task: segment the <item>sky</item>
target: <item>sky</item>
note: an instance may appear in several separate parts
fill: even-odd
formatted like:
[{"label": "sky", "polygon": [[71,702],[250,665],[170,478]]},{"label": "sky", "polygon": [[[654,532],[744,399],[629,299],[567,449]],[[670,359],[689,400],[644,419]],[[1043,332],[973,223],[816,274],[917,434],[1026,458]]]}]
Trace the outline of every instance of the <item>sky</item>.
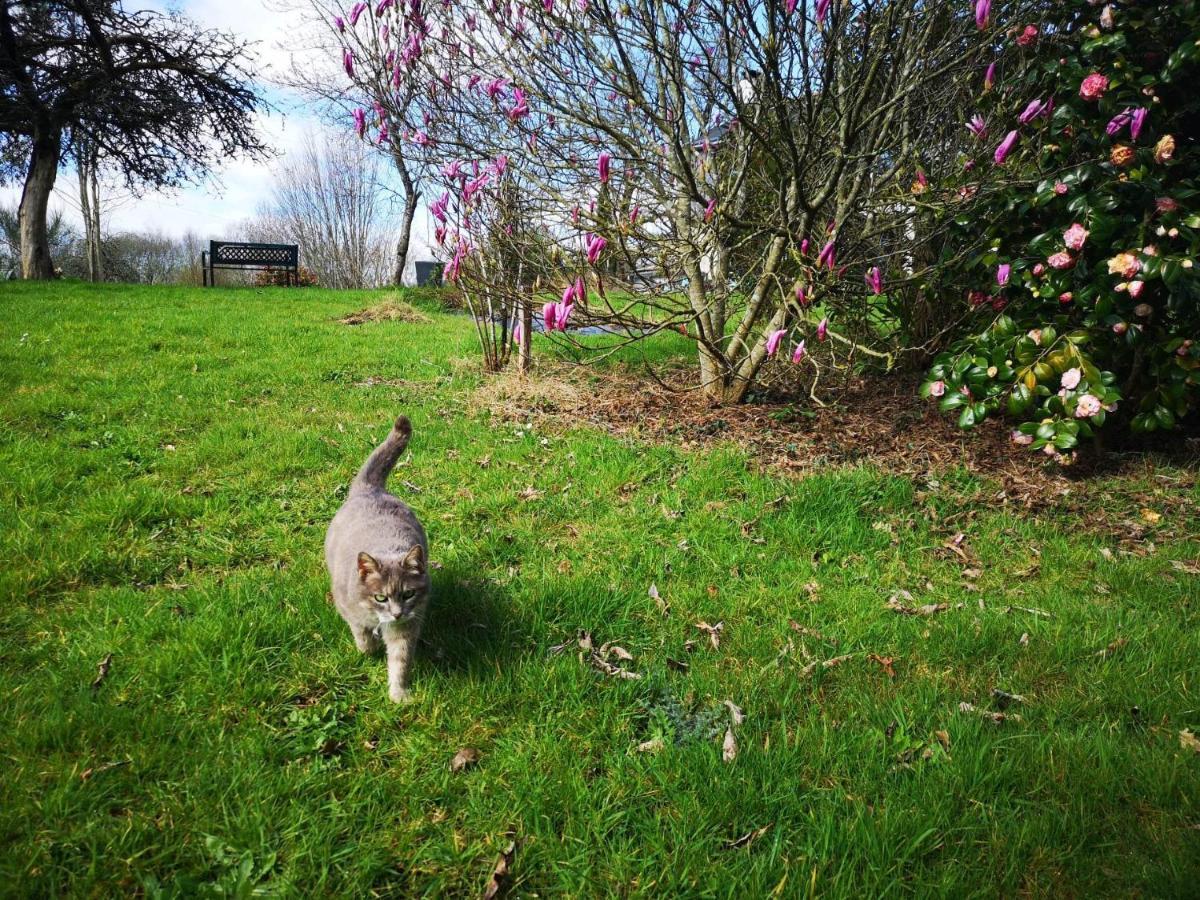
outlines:
[{"label": "sky", "polygon": [[[104,231],[158,231],[177,236],[191,230],[203,239],[231,239],[269,195],[273,169],[291,152],[299,151],[307,134],[323,127],[305,108],[300,98],[273,85],[263,83],[263,94],[275,109],[258,119],[261,132],[279,155],[268,161],[233,160],[212,173],[206,182],[170,192],[146,194],[138,198],[118,196],[105,212]],[[222,29],[253,43],[258,68],[266,77],[288,71],[293,54],[280,46],[281,34],[278,0],[125,0],[127,10],[143,8],[178,11],[205,27]],[[78,185],[73,171],[63,170],[59,174],[52,208],[60,209],[68,219],[78,221]],[[429,258],[428,216],[418,215],[412,234],[417,258]],[[20,185],[0,186],[0,201],[14,205],[20,197]]]}]

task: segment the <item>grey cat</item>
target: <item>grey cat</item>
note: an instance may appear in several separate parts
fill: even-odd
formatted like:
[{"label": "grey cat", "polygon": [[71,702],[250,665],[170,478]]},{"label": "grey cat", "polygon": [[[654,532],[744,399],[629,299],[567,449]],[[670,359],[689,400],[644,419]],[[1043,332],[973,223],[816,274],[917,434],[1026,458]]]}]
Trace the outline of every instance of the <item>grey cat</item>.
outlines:
[{"label": "grey cat", "polygon": [[385,480],[412,437],[408,418],[399,416],[386,439],[373,451],[351,483],[347,499],[331,521],[325,541],[325,552],[335,606],[350,628],[360,652],[374,653],[382,642],[386,647],[390,699],[399,703],[409,699],[408,671],[428,606],[430,586],[427,570],[427,536],[412,509],[385,490]]}]

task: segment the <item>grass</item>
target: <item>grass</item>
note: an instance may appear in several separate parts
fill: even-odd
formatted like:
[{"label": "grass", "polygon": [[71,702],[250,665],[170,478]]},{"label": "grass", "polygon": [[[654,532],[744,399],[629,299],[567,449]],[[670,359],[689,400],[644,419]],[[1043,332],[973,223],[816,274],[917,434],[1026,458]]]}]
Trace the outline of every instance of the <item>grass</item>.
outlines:
[{"label": "grass", "polygon": [[[428,321],[338,325],[336,318],[380,302],[379,294],[60,285],[0,285],[0,697],[0,893],[11,895],[209,895],[468,896],[482,893],[499,853],[514,839],[510,893],[520,896],[1194,896],[1200,881],[1200,755],[1180,745],[1180,730],[1200,731],[1196,488],[1190,472],[1164,467],[1098,485],[1095,511],[1025,514],[992,502],[996,486],[960,470],[923,483],[866,467],[790,480],[757,471],[735,446],[702,454],[615,438],[587,428],[549,432],[489,418],[471,398],[478,387],[470,323],[417,302]],[[424,517],[436,561],[434,612],[414,675],[417,702],[401,708],[387,702],[383,660],[361,657],[329,602],[321,552],[324,529],[357,466],[401,410],[414,419],[415,439],[392,484]],[[640,680],[606,676],[579,658],[577,629],[627,649]],[[897,590],[950,608],[931,616],[901,615],[885,607]],[[959,703],[994,712],[993,688],[1024,696],[1000,725]],[[725,699],[745,709],[733,761],[722,761],[722,738],[731,721]],[[1096,525],[1128,517],[1148,530],[1133,543]],[[450,759],[464,746],[480,751],[478,766],[452,773]],[[809,663],[846,654],[846,663],[805,673]],[[698,622],[724,624],[715,650]],[[969,563],[943,547],[960,531]],[[671,609],[665,618],[648,592],[653,582]],[[111,669],[94,689],[99,663],[111,654]]]}]

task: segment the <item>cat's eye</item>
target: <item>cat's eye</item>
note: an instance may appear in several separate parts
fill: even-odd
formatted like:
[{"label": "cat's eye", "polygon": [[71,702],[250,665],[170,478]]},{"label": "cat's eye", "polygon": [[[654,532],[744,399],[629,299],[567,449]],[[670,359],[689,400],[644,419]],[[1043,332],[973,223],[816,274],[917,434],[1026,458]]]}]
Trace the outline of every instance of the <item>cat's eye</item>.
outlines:
[{"label": "cat's eye", "polygon": [[406,602],[415,599],[418,593],[418,591],[414,589],[410,590],[402,591],[400,598],[401,600]]},{"label": "cat's eye", "polygon": [[382,604],[387,603],[389,599],[387,595],[378,594],[373,596],[373,600],[378,603]]}]

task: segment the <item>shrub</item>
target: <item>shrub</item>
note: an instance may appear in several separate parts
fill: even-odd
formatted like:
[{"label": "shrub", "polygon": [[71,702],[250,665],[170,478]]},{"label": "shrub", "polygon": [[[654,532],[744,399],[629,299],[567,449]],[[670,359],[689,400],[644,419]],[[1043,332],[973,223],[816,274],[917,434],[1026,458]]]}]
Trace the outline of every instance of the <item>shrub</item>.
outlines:
[{"label": "shrub", "polygon": [[259,287],[276,286],[286,286],[290,284],[300,287],[308,287],[317,286],[319,282],[317,275],[302,264],[298,269],[298,273],[292,274],[289,281],[289,274],[286,270],[270,267],[257,271],[254,278],[254,285]]},{"label": "shrub", "polygon": [[994,87],[986,91],[972,133],[987,129],[982,139],[975,136],[956,195],[973,197],[970,212],[946,212],[969,250],[954,269],[971,287],[964,302],[974,310],[969,333],[936,358],[921,389],[967,428],[998,412],[1021,421],[1012,439],[1053,454],[1070,450],[1105,424],[1140,432],[1172,428],[1196,405],[1200,374],[1200,289],[1193,263],[1200,233],[1196,183],[1200,13],[1197,2],[1145,2],[1100,6],[1073,0],[1032,35],[1025,27],[1014,27],[998,62]]}]

